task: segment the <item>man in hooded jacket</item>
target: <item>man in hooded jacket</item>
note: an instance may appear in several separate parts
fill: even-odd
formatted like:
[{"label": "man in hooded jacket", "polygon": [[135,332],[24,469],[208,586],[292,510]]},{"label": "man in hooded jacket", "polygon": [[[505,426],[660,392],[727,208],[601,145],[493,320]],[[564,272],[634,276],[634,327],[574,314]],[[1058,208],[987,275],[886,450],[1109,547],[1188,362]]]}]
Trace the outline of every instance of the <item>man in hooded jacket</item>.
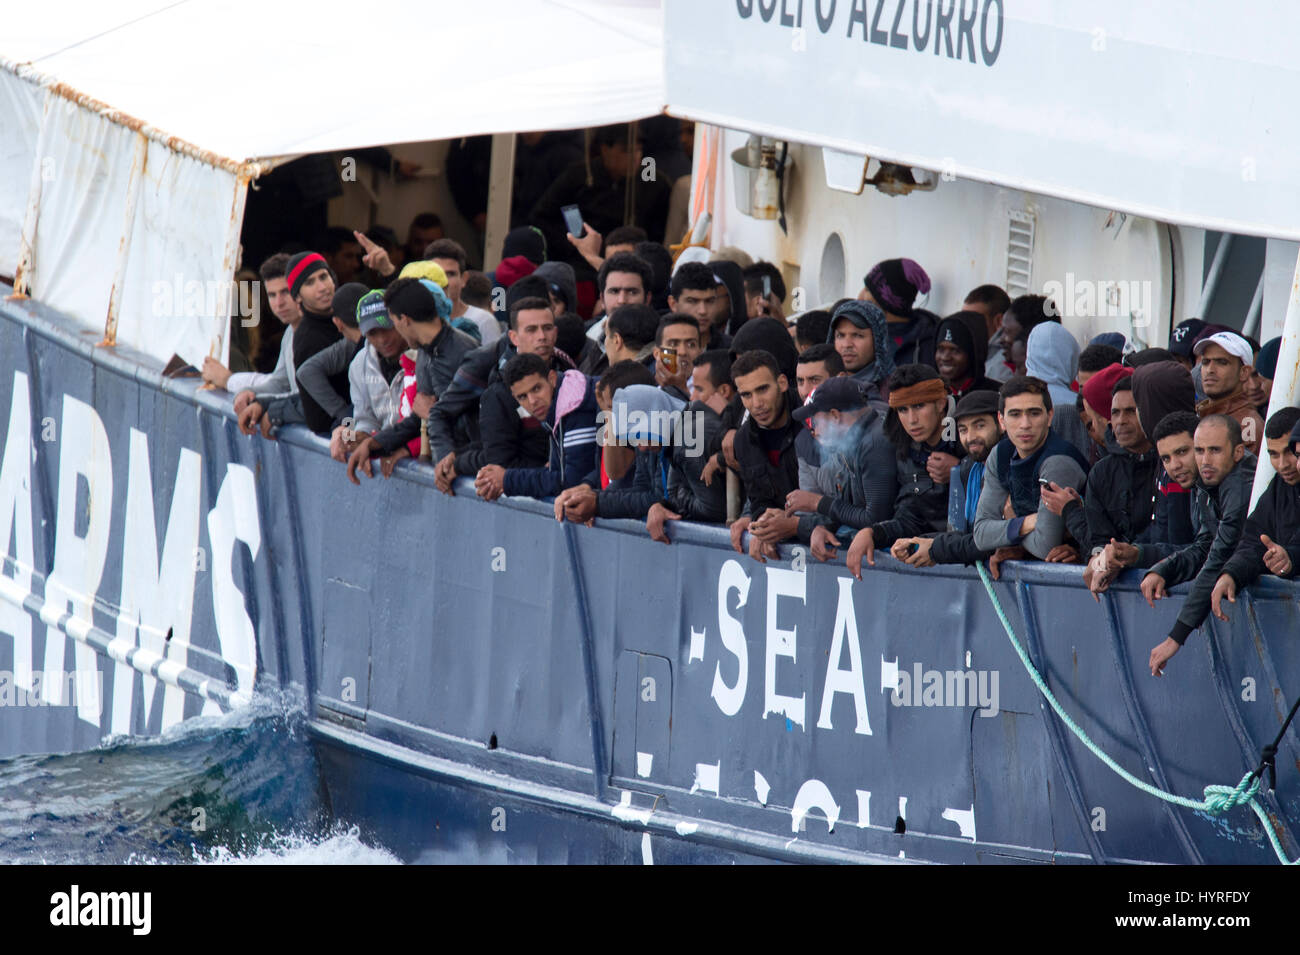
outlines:
[{"label": "man in hooded jacket", "polygon": [[[1137,405],[1139,421],[1145,433],[1151,434],[1160,422],[1175,412],[1194,412],[1196,395],[1192,377],[1184,365],[1175,361],[1150,363],[1137,368],[1132,378],[1133,397]],[[1177,547],[1191,543],[1196,534],[1191,515],[1192,494],[1171,478],[1162,466],[1157,473],[1154,512],[1154,540]]]},{"label": "man in hooded jacket", "polygon": [[1052,430],[1076,447],[1087,460],[1091,451],[1091,441],[1082,422],[1073,410],[1077,399],[1072,387],[1078,368],[1079,346],[1074,336],[1058,322],[1044,321],[1035,325],[1029,334],[1026,345],[1026,374],[1047,383],[1054,407],[1061,411],[1053,417]]},{"label": "man in hooded jacket", "polygon": [[[1089,558],[1096,557],[1112,540],[1136,545],[1152,539],[1156,529],[1154,515],[1156,480],[1161,469],[1158,454],[1140,424],[1130,376],[1117,380],[1113,388],[1110,424],[1107,434],[1107,455],[1094,465],[1088,475],[1083,502],[1072,501],[1066,506],[1064,516],[1083,553]],[[1076,524],[1073,518],[1081,509],[1085,519],[1082,525]]]},{"label": "man in hooded jacket", "polygon": [[915,260],[900,258],[880,261],[865,276],[863,289],[858,296],[859,300],[871,303],[880,308],[887,318],[891,358],[897,364],[920,363],[935,366],[936,333],[939,320],[933,313],[916,307],[916,299],[930,291],[931,281],[924,269]]},{"label": "man in hooded jacket", "polygon": [[869,399],[879,407],[887,398],[887,381],[895,366],[893,348],[889,335],[887,319],[884,312],[872,302],[852,300],[843,303],[834,310],[827,339],[840,355],[847,373],[867,391]]},{"label": "man in hooded jacket", "polygon": [[741,326],[748,320],[747,300],[744,291],[743,273],[741,267],[732,261],[716,260],[708,263],[718,283],[717,292],[717,310],[714,321],[714,329],[711,340],[715,343],[713,347],[728,347]]},{"label": "man in hooded jacket", "polygon": [[1001,385],[984,374],[988,341],[985,335],[986,322],[982,314],[972,311],[962,311],[946,317],[938,326],[935,350],[935,365],[950,395],[957,400],[971,392],[983,390],[996,391]]}]

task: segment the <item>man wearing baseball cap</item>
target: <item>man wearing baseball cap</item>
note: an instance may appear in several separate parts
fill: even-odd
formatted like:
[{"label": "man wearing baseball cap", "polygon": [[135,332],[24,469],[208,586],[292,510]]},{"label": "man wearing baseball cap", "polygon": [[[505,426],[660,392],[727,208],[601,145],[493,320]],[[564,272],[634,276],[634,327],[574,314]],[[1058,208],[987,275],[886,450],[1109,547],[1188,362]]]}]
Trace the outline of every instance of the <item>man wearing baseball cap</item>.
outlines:
[{"label": "man wearing baseball cap", "polygon": [[1240,423],[1244,444],[1252,454],[1258,454],[1264,431],[1264,422],[1243,388],[1253,372],[1254,355],[1250,344],[1242,337],[1230,331],[1219,331],[1195,342],[1193,353],[1200,363],[1202,387],[1206,398],[1196,405],[1196,413],[1203,418],[1215,414],[1223,414],[1234,418]]},{"label": "man wearing baseball cap", "polygon": [[[815,389],[803,406],[793,412],[792,417],[813,428],[824,460],[837,456],[843,460],[842,489],[839,495],[819,495],[807,502],[823,520],[812,529],[811,541],[814,554],[822,559],[835,557],[834,529],[842,525],[856,529],[866,528],[893,517],[898,478],[894,447],[884,432],[884,418],[870,403],[861,385],[849,376],[828,379]],[[787,495],[786,506],[791,507],[793,495]],[[943,386],[936,373],[937,388],[942,391]]]},{"label": "man wearing baseball cap", "polygon": [[362,296],[356,306],[356,317],[359,330],[366,343],[350,362],[347,371],[352,408],[350,427],[345,424],[335,429],[331,437],[331,457],[345,464],[351,453],[362,438],[397,424],[401,419],[401,399],[406,377],[399,359],[406,347],[405,340],[394,326],[384,303],[383,290],[372,290]]},{"label": "man wearing baseball cap", "polygon": [[1171,334],[1168,349],[1175,360],[1190,370],[1194,364],[1193,357],[1193,348],[1198,338],[1206,328],[1206,323],[1198,318],[1190,318],[1176,325]]}]

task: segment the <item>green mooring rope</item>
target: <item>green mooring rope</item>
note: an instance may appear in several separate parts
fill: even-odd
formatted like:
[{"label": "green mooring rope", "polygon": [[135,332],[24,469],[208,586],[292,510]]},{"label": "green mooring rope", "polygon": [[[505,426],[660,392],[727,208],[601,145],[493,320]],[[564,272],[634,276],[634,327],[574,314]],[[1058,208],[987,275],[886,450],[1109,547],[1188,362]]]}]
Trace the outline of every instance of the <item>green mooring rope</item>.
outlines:
[{"label": "green mooring rope", "polygon": [[1248,804],[1259,819],[1280,862],[1287,865],[1297,864],[1300,860],[1289,861],[1264,808],[1256,797],[1261,784],[1257,773],[1247,773],[1236,786],[1210,785],[1205,787],[1203,799],[1197,800],[1167,792],[1132,775],[1105,752],[1081,729],[1059,703],[1021,644],[995,592],[983,562],[975,562],[979,574],[995,610],[1013,647],[1034,683],[1055,712],[1076,737],[1099,759],[1122,778],[1135,787],[1166,802],[1212,815],[1221,815],[1238,806]]}]

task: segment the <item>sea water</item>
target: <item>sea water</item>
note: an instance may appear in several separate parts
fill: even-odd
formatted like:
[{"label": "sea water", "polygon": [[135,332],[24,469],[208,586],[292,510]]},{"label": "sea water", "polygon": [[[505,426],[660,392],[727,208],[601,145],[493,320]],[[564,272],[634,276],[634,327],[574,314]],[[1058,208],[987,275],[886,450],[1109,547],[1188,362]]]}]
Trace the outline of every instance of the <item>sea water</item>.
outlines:
[{"label": "sea water", "polygon": [[378,864],[398,862],[392,854],[363,840],[356,830],[331,819],[301,711],[280,700],[259,699],[253,706],[222,716],[191,719],[155,739],[111,738],[94,750],[74,754],[18,757],[0,760],[0,863],[53,864]]}]

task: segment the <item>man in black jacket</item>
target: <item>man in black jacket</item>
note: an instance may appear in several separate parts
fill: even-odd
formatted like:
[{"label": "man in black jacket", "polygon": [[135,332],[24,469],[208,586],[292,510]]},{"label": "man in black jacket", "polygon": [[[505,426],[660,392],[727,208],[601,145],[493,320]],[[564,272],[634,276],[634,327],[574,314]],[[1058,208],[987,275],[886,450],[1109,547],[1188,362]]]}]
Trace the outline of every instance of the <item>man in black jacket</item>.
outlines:
[{"label": "man in black jacket", "polygon": [[507,336],[471,351],[457,369],[452,381],[428,415],[428,431],[436,484],[444,493],[451,494],[453,481],[459,476],[474,476],[485,465],[495,464],[507,469],[545,466],[549,453],[549,441],[536,419],[518,415],[516,402],[503,381],[503,368],[517,354],[533,354],[547,361],[559,375],[573,366],[559,357],[556,349],[557,325],[548,300],[538,297],[524,297],[510,304],[510,329]]},{"label": "man in black jacket", "polygon": [[1108,454],[1095,464],[1089,472],[1082,502],[1074,499],[1063,508],[1063,516],[1081,551],[1090,562],[1084,579],[1104,570],[1090,563],[1112,540],[1134,544],[1152,540],[1156,527],[1153,521],[1157,478],[1161,471],[1159,456],[1140,424],[1130,376],[1120,379],[1113,385],[1107,441]]},{"label": "man in black jacket", "polygon": [[296,371],[302,397],[310,396],[314,407],[327,421],[318,416],[306,421],[306,406],[302,408],[303,421],[316,433],[328,433],[352,414],[349,368],[352,361],[365,344],[357,319],[357,303],[369,290],[359,283],[345,283],[334,294],[332,308],[335,326],[343,337],[315,355]]},{"label": "man in black jacket", "polygon": [[747,494],[747,501],[742,515],[731,527],[731,543],[739,553],[744,532],[750,530],[749,555],[762,562],[778,556],[775,545],[797,533],[798,519],[785,512],[786,495],[798,488],[798,463],[794,441],[803,425],[792,417],[788,398],[789,382],[772,353],[759,350],[743,352],[732,363],[732,377],[747,416],[737,431],[734,443],[734,453]]},{"label": "man in black jacket", "polygon": [[1165,665],[1176,654],[1192,631],[1203,624],[1210,611],[1212,592],[1221,572],[1239,542],[1247,514],[1253,482],[1256,460],[1243,443],[1240,424],[1231,416],[1216,414],[1204,417],[1196,429],[1194,446],[1199,478],[1193,509],[1198,529],[1194,542],[1156,564],[1144,577],[1140,589],[1150,605],[1167,595],[1167,588],[1188,580],[1195,581],[1167,638],[1153,649],[1148,663],[1153,676],[1162,676]]},{"label": "man in black jacket", "polygon": [[[302,310],[302,319],[295,331],[293,343],[294,368],[302,368],[311,357],[343,338],[334,322],[333,299],[336,286],[333,275],[324,257],[314,252],[303,252],[292,257],[287,265],[286,279],[290,293]],[[317,432],[328,432],[332,418],[309,393],[301,392],[304,418],[309,428]]]},{"label": "man in black jacket", "polygon": [[[421,280],[400,277],[386,289],[384,299],[395,327],[411,347],[419,348],[416,373],[420,393],[438,398],[445,392],[462,360],[478,345],[472,337],[454,328],[441,317],[438,301]],[[383,471],[385,477],[391,476],[393,464],[407,454],[406,445],[421,434],[421,418],[413,413],[395,425],[363,439],[357,446],[348,461],[348,478],[359,485],[356,473],[359,467],[367,477],[373,476],[370,460],[372,456],[385,456]],[[443,307],[449,315],[451,305],[448,299]]]},{"label": "man in black jacket", "polygon": [[1296,446],[1300,439],[1300,409],[1290,407],[1279,410],[1268,420],[1265,430],[1265,441],[1270,460],[1276,472],[1249,517],[1237,548],[1224,567],[1211,596],[1211,611],[1221,620],[1228,620],[1222,599],[1235,604],[1237,593],[1266,573],[1293,580],[1300,562],[1300,472]]},{"label": "man in black jacket", "polygon": [[[1196,489],[1197,470],[1194,449],[1194,435],[1200,420],[1193,411],[1176,411],[1165,416],[1154,429],[1152,437],[1162,468],[1157,479],[1154,533],[1137,543],[1113,540],[1105,546],[1100,557],[1094,558],[1099,570],[1085,580],[1093,594],[1103,592],[1122,568],[1139,566],[1150,567],[1191,543],[1195,538],[1196,531],[1192,524],[1190,504],[1184,504],[1181,498],[1192,499]],[[1172,521],[1168,517],[1186,511],[1186,525]],[[1160,502],[1174,499],[1176,503],[1162,508]]]}]

